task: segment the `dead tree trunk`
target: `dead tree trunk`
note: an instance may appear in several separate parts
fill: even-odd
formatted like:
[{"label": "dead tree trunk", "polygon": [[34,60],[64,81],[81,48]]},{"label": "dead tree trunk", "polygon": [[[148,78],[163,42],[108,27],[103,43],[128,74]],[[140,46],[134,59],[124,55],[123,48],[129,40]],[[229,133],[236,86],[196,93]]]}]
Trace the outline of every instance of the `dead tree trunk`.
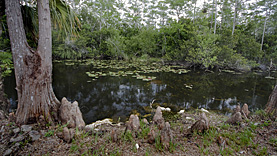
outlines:
[{"label": "dead tree trunk", "polygon": [[270,114],[276,117],[277,117],[277,85],[276,85],[272,93],[271,94],[267,103],[265,111]]},{"label": "dead tree trunk", "polygon": [[52,88],[52,49],[51,26],[51,22],[49,4],[49,0],[38,0],[37,3],[38,7],[39,29],[39,36],[38,47],[35,51],[30,48],[27,42],[26,35],[24,29],[21,11],[20,6],[20,1],[16,0],[6,0],[6,9],[7,21],[9,32],[10,39],[11,43],[11,48],[13,55],[14,66],[16,81],[16,88],[18,95],[18,108],[16,112],[16,122],[20,124],[26,123],[33,119],[38,119],[39,116],[43,115],[47,121],[52,121],[53,119],[57,119],[57,113],[59,102],[56,98]]}]

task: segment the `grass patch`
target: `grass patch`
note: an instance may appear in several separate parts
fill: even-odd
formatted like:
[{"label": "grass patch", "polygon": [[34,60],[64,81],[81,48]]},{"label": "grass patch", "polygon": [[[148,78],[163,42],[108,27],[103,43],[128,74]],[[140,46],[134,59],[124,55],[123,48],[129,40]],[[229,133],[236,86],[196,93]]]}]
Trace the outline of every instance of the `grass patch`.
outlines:
[{"label": "grass patch", "polygon": [[132,132],[128,130],[127,131],[122,133],[121,138],[123,141],[128,142],[133,142],[134,138],[133,139]]},{"label": "grass patch", "polygon": [[230,129],[231,125],[230,124],[222,123],[222,125],[220,127],[221,129],[226,130]]},{"label": "grass patch", "polygon": [[163,151],[163,146],[161,142],[161,136],[159,131],[158,134],[155,139],[155,147],[157,151]]},{"label": "grass patch", "polygon": [[276,148],[277,146],[277,138],[276,137],[274,138],[270,138],[269,142],[275,146]]},{"label": "grass patch", "polygon": [[53,136],[55,131],[53,130],[48,130],[50,131],[46,132],[44,136],[47,137]]},{"label": "grass patch", "polygon": [[140,121],[141,132],[138,134],[138,137],[142,139],[145,139],[150,131],[150,127],[147,125],[142,121]]},{"label": "grass patch", "polygon": [[267,148],[268,147],[263,147],[259,152],[257,155],[258,156],[263,156],[268,155]]}]

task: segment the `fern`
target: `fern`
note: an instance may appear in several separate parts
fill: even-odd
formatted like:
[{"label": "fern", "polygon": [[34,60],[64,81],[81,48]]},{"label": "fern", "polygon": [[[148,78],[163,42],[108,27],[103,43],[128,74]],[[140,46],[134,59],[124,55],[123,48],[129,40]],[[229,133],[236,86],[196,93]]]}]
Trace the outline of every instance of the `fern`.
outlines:
[{"label": "fern", "polygon": [[0,52],[0,62],[1,76],[4,77],[9,75],[12,71],[13,66],[12,63],[12,54],[9,52]]}]

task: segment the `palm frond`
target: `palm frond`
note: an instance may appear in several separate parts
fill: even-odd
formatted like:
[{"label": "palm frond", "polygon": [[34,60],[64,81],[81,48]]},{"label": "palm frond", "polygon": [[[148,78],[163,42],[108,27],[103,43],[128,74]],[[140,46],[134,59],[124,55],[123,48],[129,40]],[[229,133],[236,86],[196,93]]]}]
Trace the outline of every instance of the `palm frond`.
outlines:
[{"label": "palm frond", "polygon": [[65,36],[75,37],[78,36],[78,28],[79,30],[81,25],[77,16],[74,11],[70,8],[71,7],[64,2],[65,1],[57,0],[52,0],[50,1],[50,5],[52,24],[56,30],[57,28],[61,33],[59,34],[65,34]]},{"label": "palm frond", "polygon": [[[69,36],[72,38],[78,36],[78,28],[79,30],[81,25],[77,16],[73,10],[64,1],[60,0],[50,0],[50,6],[51,20],[53,28],[58,30],[60,32],[60,36],[65,37]],[[26,34],[30,33],[31,35],[32,40],[36,42],[38,37],[38,16],[35,1],[31,2],[21,6]]]}]

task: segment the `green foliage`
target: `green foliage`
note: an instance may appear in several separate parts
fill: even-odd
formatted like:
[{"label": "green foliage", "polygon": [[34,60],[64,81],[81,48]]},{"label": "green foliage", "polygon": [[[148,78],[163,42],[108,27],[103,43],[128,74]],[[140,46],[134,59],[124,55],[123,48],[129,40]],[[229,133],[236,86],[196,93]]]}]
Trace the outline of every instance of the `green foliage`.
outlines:
[{"label": "green foliage", "polygon": [[268,147],[263,147],[259,152],[257,155],[260,156],[268,155],[267,148]]},{"label": "green foliage", "polygon": [[159,131],[155,138],[155,146],[156,150],[161,151],[163,151],[163,146],[161,142],[161,135]]},{"label": "green foliage", "polygon": [[0,73],[2,77],[8,76],[12,71],[13,67],[12,60],[12,54],[9,52],[0,52],[0,70],[1,68],[0,72],[3,72],[1,73]]},{"label": "green foliage", "polygon": [[74,152],[78,151],[79,147],[79,146],[73,143],[70,148],[70,152]]},{"label": "green foliage", "polygon": [[123,141],[132,142],[133,142],[133,139],[132,132],[128,130],[127,131],[122,133],[121,137]]},{"label": "green foliage", "polygon": [[264,127],[269,127],[267,126],[271,125],[271,120],[266,120],[268,121],[264,121],[262,125]]},{"label": "green foliage", "polygon": [[240,143],[240,145],[245,146],[249,146],[251,144],[252,140],[252,139],[254,136],[252,132],[248,129],[244,130],[244,131],[240,133],[239,137]]},{"label": "green foliage", "polygon": [[156,45],[156,40],[157,32],[153,27],[145,28],[147,27],[143,28],[142,28],[138,34],[126,39],[126,53],[130,55],[141,56],[145,54],[155,57],[156,55],[156,50],[157,46]]},{"label": "green foliage", "polygon": [[81,24],[76,14],[70,7],[68,4],[61,0],[50,0],[49,2],[52,24],[54,27],[54,29],[58,29],[60,34],[62,34],[62,36],[65,36],[70,38],[75,37],[78,35],[78,29],[80,28],[80,24]]},{"label": "green foliage", "polygon": [[123,58],[127,59],[124,56],[125,53],[126,45],[124,44],[125,40],[125,37],[120,35],[120,31],[119,31],[115,29],[112,29],[108,31],[110,31],[111,35],[111,37],[106,40],[107,48],[106,55],[114,56],[118,58]]},{"label": "green foliage", "polygon": [[177,144],[174,144],[171,140],[169,143],[169,152],[172,153],[176,150]]},{"label": "green foliage", "polygon": [[269,142],[272,143],[276,148],[277,144],[277,137],[273,138],[270,138]]},{"label": "green foliage", "polygon": [[[192,63],[193,65],[205,68],[212,68],[216,66],[234,68],[245,70],[249,70],[261,63],[268,65],[277,65],[277,43],[276,14],[276,6],[273,1],[252,3],[248,6],[244,3],[239,3],[238,6],[228,0],[218,4],[219,10],[215,9],[216,6],[210,2],[205,3],[202,9],[197,6],[195,2],[189,3],[185,1],[174,1],[170,0],[162,1],[147,1],[143,0],[135,1],[128,1],[129,6],[126,6],[123,1],[87,1],[68,4],[62,1],[59,0],[55,1],[50,1],[51,15],[53,30],[53,58],[60,59],[81,59],[90,58],[134,60],[138,58],[148,59],[153,57],[160,58],[165,61],[187,61]],[[30,5],[23,5],[22,8],[24,15],[32,18],[24,18],[25,28],[29,44],[35,48],[37,40],[37,24],[36,9]],[[0,40],[0,50],[6,49],[3,45],[9,48],[9,43],[5,21],[5,16],[3,16],[1,22],[3,31]],[[217,14],[217,26],[214,34],[215,18],[215,14]],[[237,20],[233,31],[233,17]],[[265,19],[267,23],[264,31],[263,31]],[[76,7],[76,3],[80,3],[80,7]],[[233,11],[236,7],[237,14]],[[261,11],[255,8],[263,8]],[[263,45],[260,44],[263,38]],[[78,35],[78,39],[73,37]]]},{"label": "green foliage", "polygon": [[20,146],[23,148],[32,140],[26,139],[23,141],[19,142]]},{"label": "green foliage", "polygon": [[207,68],[211,66],[217,65],[217,55],[216,55],[219,50],[219,48],[220,47],[216,46],[217,35],[211,34],[208,29],[205,29],[204,31],[196,35],[196,42],[198,43],[198,47],[193,49],[190,51],[189,51],[187,60],[191,62],[193,62],[197,64],[201,64],[204,65],[205,68]]},{"label": "green foliage", "polygon": [[6,20],[6,16],[5,15],[0,18],[0,24],[1,29],[0,29],[2,34],[0,34],[1,35],[0,38],[0,73],[2,77],[8,76],[12,71],[13,67],[12,60],[12,53],[10,51],[10,41],[8,37],[8,33]]},{"label": "green foliage", "polygon": [[232,125],[223,123],[221,127],[222,129],[227,130],[231,127],[231,126]]},{"label": "green foliage", "polygon": [[[83,25],[79,32],[80,36],[77,40],[55,40],[60,43],[54,45],[54,50],[53,54],[55,58],[68,59],[80,59],[88,57],[99,57],[103,59],[110,59],[114,58],[127,60],[134,59],[138,57],[147,56],[146,58],[157,57],[166,60],[185,60],[194,64],[207,68],[218,66],[237,68],[244,70],[248,70],[264,57],[263,52],[258,49],[260,45],[255,38],[251,36],[250,30],[252,22],[247,25],[238,25],[234,35],[232,35],[232,30],[223,24],[217,35],[211,32],[209,18],[202,17],[193,20],[180,17],[179,21],[173,20],[168,20],[167,24],[161,24],[159,29],[150,25],[144,26],[135,23],[131,24],[127,22],[117,23],[114,21],[102,21],[104,20],[92,15],[88,11],[83,8],[80,13]],[[107,18],[119,18],[108,15],[101,9],[95,8],[98,12],[99,16],[107,16]],[[104,1],[96,4],[86,3],[94,7],[99,6],[106,8]],[[143,9],[138,6],[134,6],[129,9]],[[140,16],[138,19],[126,20],[132,22],[140,20]],[[131,14],[127,15],[129,19],[135,18]],[[171,8],[176,11],[179,9],[175,7]],[[109,25],[109,22],[113,23],[113,26]],[[114,11],[112,8],[107,8]],[[110,3],[106,5],[112,5]]]},{"label": "green foliage", "polygon": [[259,125],[255,125],[255,123],[250,123],[250,129],[251,127],[252,131],[255,131],[258,126]]},{"label": "green foliage", "polygon": [[142,139],[146,138],[148,134],[150,131],[150,127],[147,125],[142,121],[140,121],[141,132],[139,134],[139,138],[143,138]]},{"label": "green foliage", "polygon": [[114,149],[116,150],[111,153],[108,153],[112,156],[119,156],[123,155],[122,152],[117,149]]},{"label": "green foliage", "polygon": [[232,155],[234,154],[234,151],[230,148],[225,148],[220,150],[220,154],[225,156],[229,155],[227,156]]},{"label": "green foliage", "polygon": [[94,137],[94,143],[97,143],[99,135],[98,132],[98,130],[95,135],[93,133]]},{"label": "green foliage", "polygon": [[49,137],[54,135],[54,130],[49,130],[49,131],[45,133],[44,137]]}]

